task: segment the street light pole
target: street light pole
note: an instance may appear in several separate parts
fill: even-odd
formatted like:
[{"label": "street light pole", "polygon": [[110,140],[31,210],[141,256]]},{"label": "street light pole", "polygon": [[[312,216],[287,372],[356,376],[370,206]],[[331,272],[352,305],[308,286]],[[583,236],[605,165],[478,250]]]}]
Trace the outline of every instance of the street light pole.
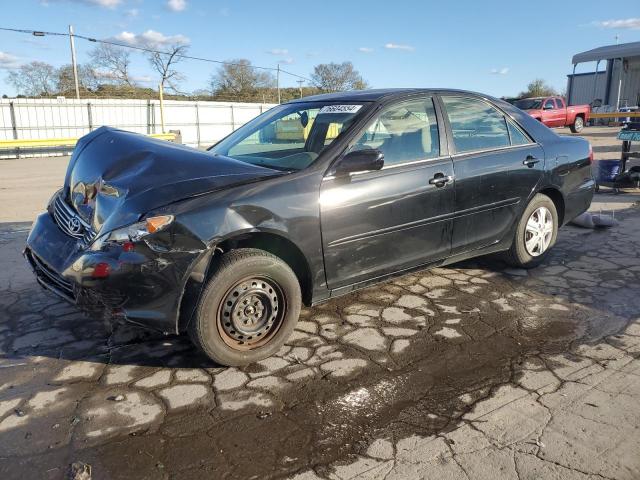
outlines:
[{"label": "street light pole", "polygon": [[75,86],[76,98],[80,99],[79,87],[78,78],[77,68],[76,55],[74,41],[74,37],[73,26],[69,24],[69,33],[71,52],[71,56],[73,73]]}]

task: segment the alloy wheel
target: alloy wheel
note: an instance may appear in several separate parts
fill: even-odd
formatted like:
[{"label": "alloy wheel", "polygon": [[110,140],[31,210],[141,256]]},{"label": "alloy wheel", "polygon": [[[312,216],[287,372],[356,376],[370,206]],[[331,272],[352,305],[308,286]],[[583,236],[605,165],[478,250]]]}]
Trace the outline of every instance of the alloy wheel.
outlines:
[{"label": "alloy wheel", "polygon": [[543,206],[536,209],[531,215],[526,223],[525,232],[525,246],[527,253],[533,257],[541,256],[549,247],[553,238],[554,228],[553,218],[551,213],[548,208]]}]

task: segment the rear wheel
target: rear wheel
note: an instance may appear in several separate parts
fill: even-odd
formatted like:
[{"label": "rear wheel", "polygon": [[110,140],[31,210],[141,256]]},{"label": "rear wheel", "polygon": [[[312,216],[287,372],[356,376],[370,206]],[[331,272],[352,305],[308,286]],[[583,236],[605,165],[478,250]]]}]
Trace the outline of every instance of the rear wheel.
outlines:
[{"label": "rear wheel", "polygon": [[301,293],[297,277],[287,264],[279,258],[267,252],[256,249],[239,249],[223,254],[217,269],[208,282],[202,295],[194,317],[189,326],[189,333],[192,340],[207,356],[222,365],[237,366],[249,364],[270,356],[278,351],[290,335],[298,319],[301,306]]},{"label": "rear wheel", "polygon": [[525,210],[518,224],[511,248],[505,253],[506,261],[512,265],[523,268],[533,268],[542,263],[557,240],[558,222],[558,215],[554,202],[544,194],[536,194]]},{"label": "rear wheel", "polygon": [[582,131],[584,127],[584,120],[581,116],[577,116],[574,121],[574,124],[570,126],[571,131],[574,133],[578,133]]}]

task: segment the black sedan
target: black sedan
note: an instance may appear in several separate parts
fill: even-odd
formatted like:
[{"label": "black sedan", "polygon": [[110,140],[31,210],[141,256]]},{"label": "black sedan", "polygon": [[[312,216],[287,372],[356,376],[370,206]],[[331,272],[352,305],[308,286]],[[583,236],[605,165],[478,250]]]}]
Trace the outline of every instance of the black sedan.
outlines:
[{"label": "black sedan", "polygon": [[70,161],[63,188],[52,197],[46,212],[36,218],[24,252],[41,285],[86,310],[96,310],[165,332],[188,332],[195,344],[214,360],[224,365],[242,365],[270,356],[280,348],[295,327],[302,303],[312,305],[412,270],[451,263],[499,251],[511,264],[526,268],[541,264],[556,240],[558,228],[589,208],[594,189],[591,146],[583,139],[558,136],[525,113],[500,100],[467,91],[404,89],[362,91],[309,97],[275,107],[234,132],[205,152],[104,127],[81,138]]}]

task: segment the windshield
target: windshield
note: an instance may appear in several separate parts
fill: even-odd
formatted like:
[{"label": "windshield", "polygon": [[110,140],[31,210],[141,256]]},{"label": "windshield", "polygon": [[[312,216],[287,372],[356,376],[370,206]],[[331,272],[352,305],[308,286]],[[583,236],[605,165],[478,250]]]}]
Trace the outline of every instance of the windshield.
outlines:
[{"label": "windshield", "polygon": [[325,148],[332,144],[341,133],[347,129],[362,110],[363,104],[308,102],[282,105],[273,108],[248,123],[217,144],[210,148],[211,152],[253,164],[275,169],[288,171],[304,169],[316,160]]},{"label": "windshield", "polygon": [[541,109],[542,101],[541,99],[524,99],[513,102],[513,105],[523,110],[532,110]]}]

